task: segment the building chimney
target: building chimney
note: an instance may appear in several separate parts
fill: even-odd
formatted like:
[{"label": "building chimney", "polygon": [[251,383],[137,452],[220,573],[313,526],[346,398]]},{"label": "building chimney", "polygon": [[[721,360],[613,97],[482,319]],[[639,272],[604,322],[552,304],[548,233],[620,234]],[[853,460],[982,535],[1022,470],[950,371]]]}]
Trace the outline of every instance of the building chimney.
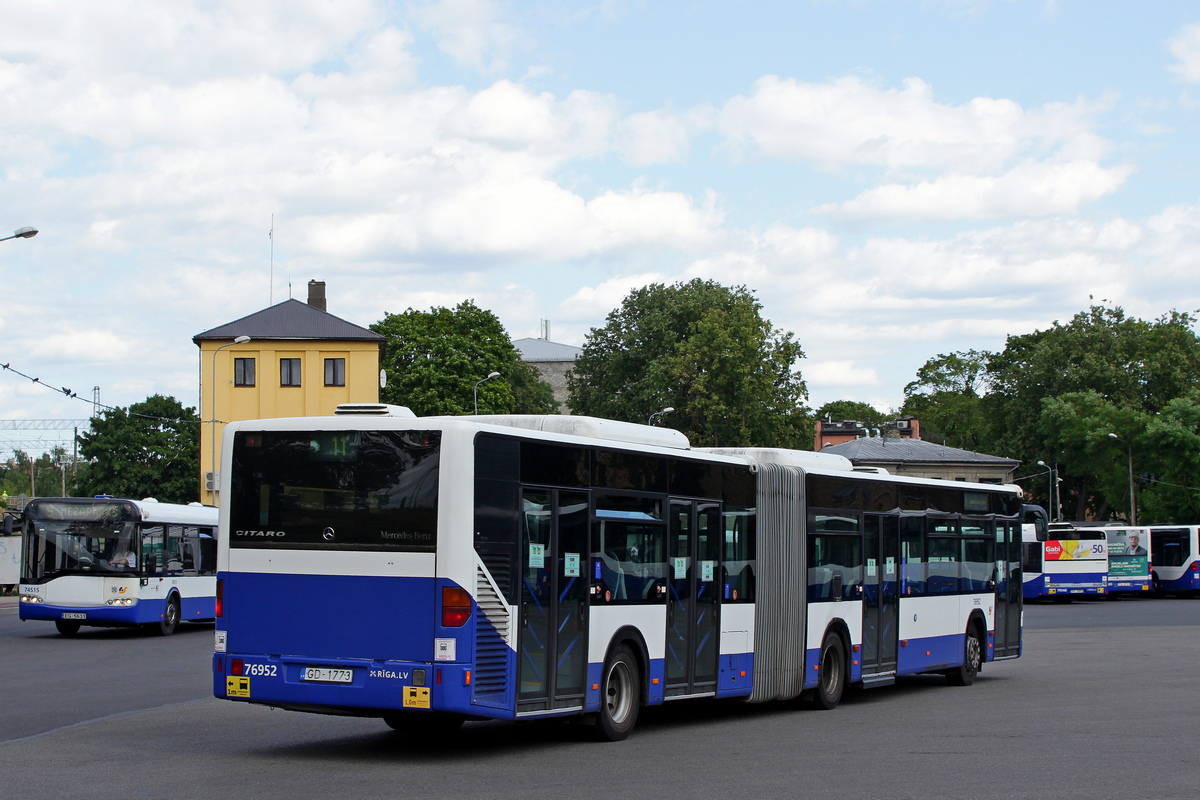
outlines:
[{"label": "building chimney", "polygon": [[308,284],[308,299],[307,304],[322,311],[326,311],[326,302],[325,289],[326,285],[324,281],[310,280]]}]

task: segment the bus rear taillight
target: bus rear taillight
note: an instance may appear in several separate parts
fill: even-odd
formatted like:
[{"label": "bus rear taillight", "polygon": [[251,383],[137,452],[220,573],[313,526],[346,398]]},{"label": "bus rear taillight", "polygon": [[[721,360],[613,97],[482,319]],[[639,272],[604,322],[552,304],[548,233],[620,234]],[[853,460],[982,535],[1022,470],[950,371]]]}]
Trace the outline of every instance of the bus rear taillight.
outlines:
[{"label": "bus rear taillight", "polygon": [[1191,570],[1195,572],[1200,570],[1200,562],[1197,562],[1193,561],[1191,565]]},{"label": "bus rear taillight", "polygon": [[471,613],[471,598],[467,591],[459,587],[445,586],[442,593],[442,627],[461,627],[467,622]]},{"label": "bus rear taillight", "polygon": [[216,618],[223,618],[223,579],[217,579],[216,583],[215,606],[215,614]]}]

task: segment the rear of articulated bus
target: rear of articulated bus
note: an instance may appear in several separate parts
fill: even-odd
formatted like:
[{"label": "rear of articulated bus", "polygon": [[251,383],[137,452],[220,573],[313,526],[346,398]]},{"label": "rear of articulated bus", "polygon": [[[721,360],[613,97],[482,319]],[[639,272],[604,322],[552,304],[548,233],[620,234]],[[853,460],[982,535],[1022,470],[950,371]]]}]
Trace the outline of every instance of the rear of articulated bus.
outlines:
[{"label": "rear of articulated bus", "polygon": [[[456,464],[452,453],[470,453],[470,425],[408,417],[355,416],[248,421],[228,425],[223,445],[220,549],[218,563],[218,614],[214,660],[214,692],[217,697],[303,711],[383,718],[394,727],[455,722],[479,710],[471,704],[475,606],[471,592],[475,567],[471,545],[471,464],[466,457]],[[464,545],[458,555],[451,537],[457,532]]]},{"label": "rear of articulated bus", "polygon": [[1106,596],[1108,589],[1108,553],[1106,536],[1103,530],[1074,528],[1068,525],[1055,525],[1050,528],[1044,549],[1043,570],[1044,589],[1047,597],[1068,599],[1079,596]]},{"label": "rear of articulated bus", "polygon": [[1102,531],[1106,538],[1109,564],[1108,581],[1108,593],[1133,593],[1148,592],[1152,585],[1152,567],[1150,555],[1150,529],[1143,527],[1117,526],[1108,526],[1097,529]]},{"label": "rear of articulated bus", "polygon": [[1196,596],[1200,591],[1200,526],[1167,526],[1154,526],[1149,529],[1153,587],[1156,591]]}]

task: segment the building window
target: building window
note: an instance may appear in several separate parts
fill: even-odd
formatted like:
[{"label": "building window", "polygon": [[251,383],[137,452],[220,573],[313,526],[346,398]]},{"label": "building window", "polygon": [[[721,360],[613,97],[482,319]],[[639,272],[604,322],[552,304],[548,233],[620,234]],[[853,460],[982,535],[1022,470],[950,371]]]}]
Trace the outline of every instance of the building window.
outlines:
[{"label": "building window", "polygon": [[345,386],[345,358],[326,358],[324,361],[324,382],[326,386]]},{"label": "building window", "polygon": [[301,386],[301,358],[284,358],[280,360],[280,384],[282,387],[293,386],[297,387]]},{"label": "building window", "polygon": [[234,385],[251,387],[255,386],[255,358],[234,358]]}]

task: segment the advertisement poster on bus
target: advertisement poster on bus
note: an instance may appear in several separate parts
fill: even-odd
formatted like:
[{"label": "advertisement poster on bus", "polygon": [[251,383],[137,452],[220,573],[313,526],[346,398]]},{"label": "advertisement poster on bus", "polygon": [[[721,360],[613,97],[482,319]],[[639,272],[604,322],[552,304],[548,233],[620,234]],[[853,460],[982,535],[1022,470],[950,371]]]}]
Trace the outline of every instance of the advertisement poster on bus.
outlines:
[{"label": "advertisement poster on bus", "polygon": [[1136,528],[1120,528],[1105,531],[1109,548],[1109,554],[1113,556],[1148,556],[1148,530]]},{"label": "advertisement poster on bus", "polygon": [[1105,560],[1108,556],[1105,542],[1094,540],[1050,540],[1045,543],[1044,553],[1046,561],[1056,561]]}]

